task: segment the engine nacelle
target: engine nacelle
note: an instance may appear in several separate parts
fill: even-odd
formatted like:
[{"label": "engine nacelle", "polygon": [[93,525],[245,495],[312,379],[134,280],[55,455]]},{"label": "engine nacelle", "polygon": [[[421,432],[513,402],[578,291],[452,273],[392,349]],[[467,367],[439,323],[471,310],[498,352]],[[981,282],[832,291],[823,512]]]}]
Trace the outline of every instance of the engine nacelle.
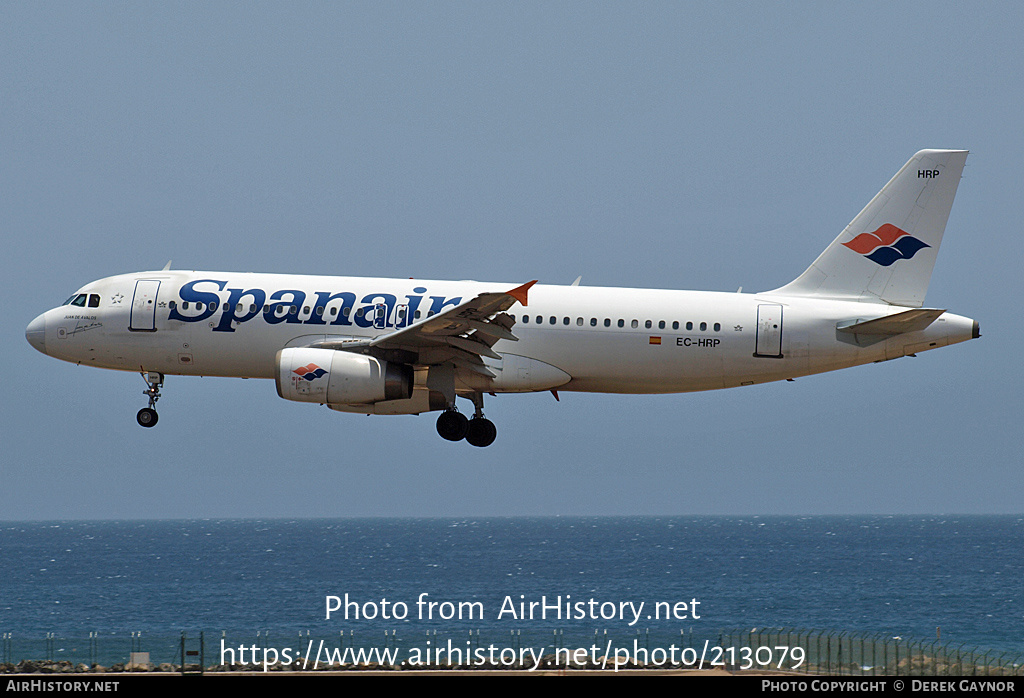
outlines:
[{"label": "engine nacelle", "polygon": [[277,353],[276,383],[278,393],[283,399],[326,404],[370,404],[382,401],[408,399],[413,395],[414,373],[411,366],[383,361],[370,356],[328,349],[306,348],[287,348]]}]

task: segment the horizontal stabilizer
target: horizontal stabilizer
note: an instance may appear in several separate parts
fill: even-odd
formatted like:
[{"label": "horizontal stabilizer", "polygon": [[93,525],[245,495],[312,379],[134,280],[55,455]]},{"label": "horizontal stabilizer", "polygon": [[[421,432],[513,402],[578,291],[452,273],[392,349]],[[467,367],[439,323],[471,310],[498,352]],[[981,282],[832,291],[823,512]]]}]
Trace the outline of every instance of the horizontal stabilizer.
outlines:
[{"label": "horizontal stabilizer", "polygon": [[926,328],[947,310],[941,309],[914,309],[879,318],[868,320],[851,320],[837,324],[837,332],[859,335],[876,335],[893,336],[905,333],[919,331]]}]

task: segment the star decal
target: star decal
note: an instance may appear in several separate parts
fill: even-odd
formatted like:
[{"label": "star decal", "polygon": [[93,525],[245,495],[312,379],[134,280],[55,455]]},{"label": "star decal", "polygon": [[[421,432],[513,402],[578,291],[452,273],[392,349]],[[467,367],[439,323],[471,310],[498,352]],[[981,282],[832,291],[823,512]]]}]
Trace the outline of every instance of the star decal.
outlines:
[{"label": "star decal", "polygon": [[123,299],[124,295],[120,293],[116,293],[111,299],[111,303],[114,304],[120,304]]}]

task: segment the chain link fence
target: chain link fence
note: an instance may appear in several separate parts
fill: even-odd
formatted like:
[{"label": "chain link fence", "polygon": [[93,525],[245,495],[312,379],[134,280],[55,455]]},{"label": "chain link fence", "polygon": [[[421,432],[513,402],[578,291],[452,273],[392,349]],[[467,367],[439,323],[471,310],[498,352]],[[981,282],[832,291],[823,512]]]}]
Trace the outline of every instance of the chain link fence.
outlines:
[{"label": "chain link fence", "polygon": [[160,671],[255,670],[311,669],[398,666],[426,668],[646,668],[709,669],[827,675],[877,676],[1024,676],[1024,652],[985,650],[962,644],[852,632],[788,628],[709,631],[585,630],[578,628],[530,628],[510,630],[486,629],[462,631],[422,630],[341,630],[329,635],[303,632],[244,631],[186,632],[165,634],[92,632],[79,636],[47,633],[38,638],[7,632],[0,634],[0,673],[31,671],[155,670]]}]

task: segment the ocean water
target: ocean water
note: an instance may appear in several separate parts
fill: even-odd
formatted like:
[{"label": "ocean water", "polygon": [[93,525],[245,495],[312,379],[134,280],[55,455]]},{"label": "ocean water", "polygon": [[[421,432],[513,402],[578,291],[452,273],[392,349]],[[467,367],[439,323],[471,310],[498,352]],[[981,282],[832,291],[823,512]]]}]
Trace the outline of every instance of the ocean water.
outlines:
[{"label": "ocean water", "polygon": [[[809,517],[566,517],[534,518],[0,522],[0,631],[27,642],[53,633],[61,647],[89,636],[171,638],[182,631],[234,638],[345,637],[429,637],[431,633],[507,637],[516,633],[586,637],[714,637],[723,630],[774,627],[813,628],[934,640],[940,627],[942,642],[1024,654],[1024,516],[887,516]],[[326,619],[327,598],[338,596],[343,606]]]}]

